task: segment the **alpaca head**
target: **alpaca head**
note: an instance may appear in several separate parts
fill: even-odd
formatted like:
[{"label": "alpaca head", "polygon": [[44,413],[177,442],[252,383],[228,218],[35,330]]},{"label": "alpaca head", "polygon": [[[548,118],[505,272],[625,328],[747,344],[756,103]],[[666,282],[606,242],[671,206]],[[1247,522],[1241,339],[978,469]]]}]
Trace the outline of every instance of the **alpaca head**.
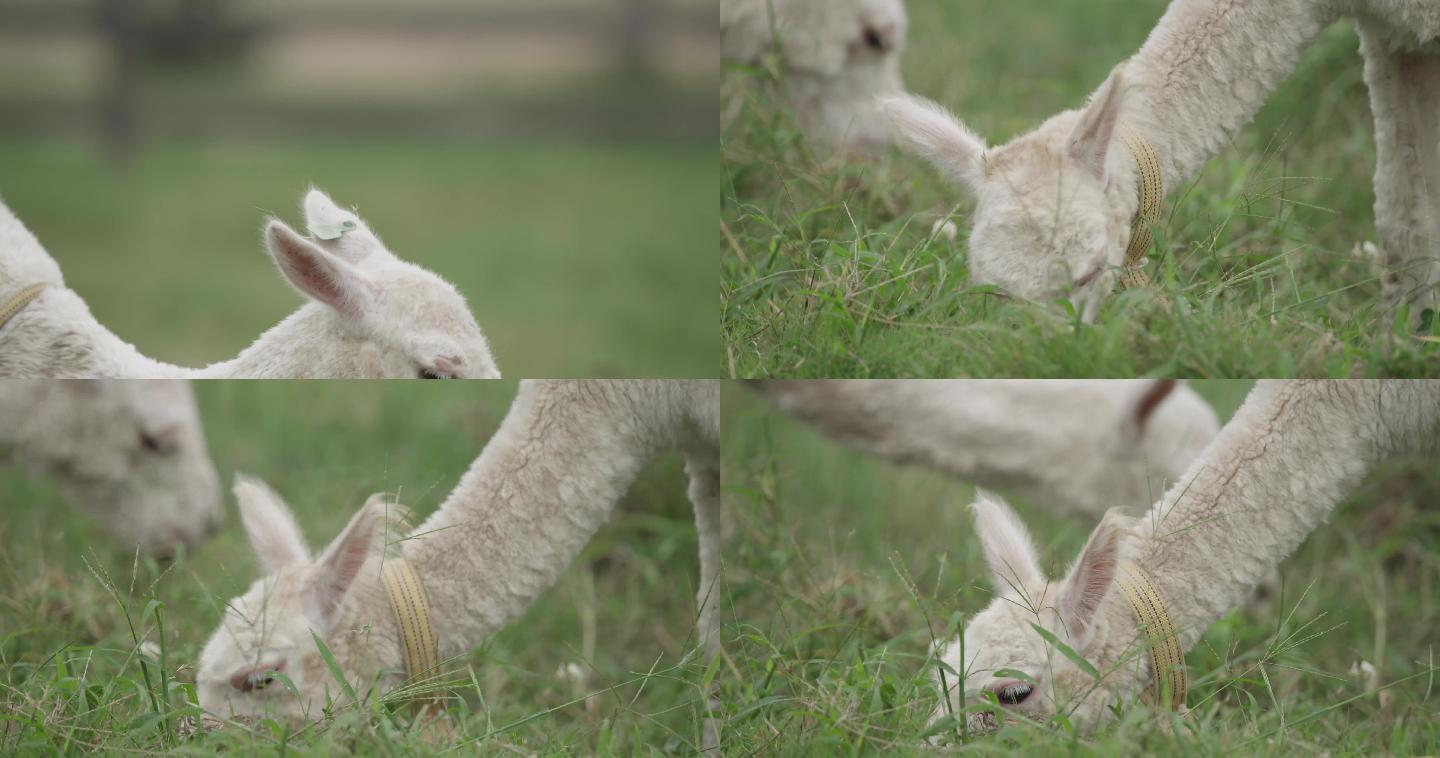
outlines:
[{"label": "alpaca head", "polygon": [[104,527],[127,546],[137,546],[149,554],[168,555],[180,545],[194,547],[213,535],[222,518],[218,476],[208,455],[193,395],[187,382],[167,380],[131,381],[67,381],[53,380],[24,393],[30,405],[16,431],[23,437],[19,454],[25,465],[52,476],[68,500],[97,518]]},{"label": "alpaca head", "polygon": [[1015,513],[999,499],[982,491],[972,506],[976,532],[991,572],[994,597],[986,608],[968,620],[961,639],[949,642],[941,659],[964,679],[945,673],[943,701],[935,712],[936,719],[970,704],[966,717],[972,731],[986,731],[998,727],[999,716],[973,705],[993,698],[1002,714],[1042,721],[1063,710],[1074,723],[1094,723],[1106,703],[1112,702],[1103,681],[1100,686],[1072,660],[1050,644],[1034,627],[1038,625],[1083,657],[1096,637],[1097,611],[1110,589],[1120,561],[1126,527],[1123,519],[1110,513],[1094,531],[1077,561],[1060,581],[1050,581],[1042,572],[1026,529]]},{"label": "alpaca head", "polygon": [[[876,96],[904,91],[899,66],[906,42],[908,19],[901,0],[855,0],[849,3],[825,3],[826,15],[816,26],[815,50],[806,50],[839,65],[830,76],[821,75],[810,91],[798,82],[791,93],[797,108],[797,120],[808,130],[817,132],[830,141],[860,153],[876,153],[888,146],[890,139],[883,115],[876,106]],[[799,75],[805,77],[807,60],[801,57]]]},{"label": "alpaca head", "polygon": [[1083,110],[1058,113],[1037,129],[995,149],[987,149],[984,142],[955,117],[936,104],[910,95],[888,98],[881,102],[902,142],[975,197],[976,204],[969,243],[969,266],[974,283],[993,284],[1015,296],[1038,301],[1069,300],[1086,321],[1091,321],[1116,282],[1130,237],[1133,199],[1112,191],[1113,178],[1106,165],[1112,149],[1123,97],[1123,69],[1117,68]]},{"label": "alpaca head", "polygon": [[[202,649],[196,683],[201,708],[220,717],[266,715],[299,719],[317,719],[327,703],[343,699],[342,689],[322,657],[314,637],[324,640],[348,681],[362,694],[381,673],[380,683],[387,688],[399,680],[399,641],[385,644],[378,626],[355,620],[372,618],[370,604],[385,610],[383,594],[359,591],[360,586],[375,587],[386,541],[399,538],[389,533],[397,506],[379,495],[372,496],[321,555],[313,558],[287,505],[259,480],[238,476],[234,490],[246,532],[265,576],[255,581],[245,594],[229,601],[219,627]],[[295,687],[294,692],[275,675],[286,676]]]},{"label": "alpaca head", "polygon": [[[786,65],[787,85],[798,123],[806,131],[835,144],[862,153],[880,152],[890,143],[887,125],[875,102],[875,97],[904,90],[899,68],[908,30],[908,18],[902,0],[827,0],[823,2],[774,2],[775,22],[773,31],[779,35]],[[765,23],[750,31],[769,43],[772,33],[771,24]]]},{"label": "alpaca head", "polygon": [[320,190],[310,190],[303,202],[306,225],[314,238],[304,237],[279,220],[270,220],[265,231],[266,245],[284,278],[311,300],[303,343],[283,346],[294,373],[357,378],[500,378],[483,334],[461,295],[451,284],[429,271],[395,257],[356,214],[339,207]]}]

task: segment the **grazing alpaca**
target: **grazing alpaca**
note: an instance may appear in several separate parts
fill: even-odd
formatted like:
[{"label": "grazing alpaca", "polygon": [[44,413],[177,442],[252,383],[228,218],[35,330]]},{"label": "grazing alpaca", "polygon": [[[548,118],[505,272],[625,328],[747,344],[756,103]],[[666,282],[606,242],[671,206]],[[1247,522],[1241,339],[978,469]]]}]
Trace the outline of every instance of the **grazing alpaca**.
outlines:
[{"label": "grazing alpaca", "polygon": [[[293,518],[278,497],[254,480],[237,480],[236,493],[243,520],[265,575],[231,604],[202,653],[196,682],[201,707],[220,716],[270,713],[316,719],[336,684],[310,635],[323,639],[349,681],[363,694],[373,683],[381,695],[406,677],[398,626],[380,579],[383,562],[403,557],[414,569],[430,601],[441,660],[463,655],[520,613],[559,576],[604,521],[646,462],[669,449],[684,453],[700,538],[699,639],[708,661],[719,650],[717,592],[719,523],[719,396],[717,381],[526,381],[502,425],[440,509],[406,537],[387,533],[387,505],[382,496],[372,497],[320,556],[313,559]],[[274,671],[284,671],[298,690],[298,699],[282,687],[266,687]],[[706,742],[713,743],[713,726],[707,725]]]},{"label": "grazing alpaca", "polygon": [[[1117,570],[1129,571],[1128,562],[1146,573],[1165,602],[1177,633],[1177,653],[1192,647],[1211,623],[1244,600],[1248,592],[1307,536],[1374,466],[1394,456],[1440,454],[1440,381],[1271,381],[1258,383],[1242,407],[1188,471],[1142,519],[1106,516],[1064,578],[1050,583],[1043,574],[1023,523],[1002,502],[985,496],[973,505],[976,529],[993,576],[995,599],[966,625],[962,638],[947,645],[942,659],[965,679],[947,675],[937,717],[956,712],[969,693],[992,691],[1003,709],[1042,720],[1061,710],[1081,728],[1092,728],[1117,700],[1124,701],[1152,684],[1152,670],[1138,637],[1136,613],[1118,586]],[[1098,683],[1067,657],[1050,648],[1030,624],[1040,625],[1092,663],[1102,676]],[[974,730],[995,727],[995,714],[971,711],[966,717]],[[1033,678],[1036,685],[996,673],[1000,669],[1018,670]]]},{"label": "grazing alpaca", "polygon": [[829,381],[760,381],[752,384],[782,410],[813,425],[827,435],[851,447],[882,458],[938,468],[980,486],[1015,491],[1031,502],[1098,517],[1114,505],[1146,510],[1183,473],[1220,428],[1213,409],[1189,387],[1171,380],[1031,381],[1023,380]]},{"label": "grazing alpaca", "polygon": [[[1125,283],[1144,281],[1141,259],[1148,247],[1148,224],[1159,218],[1159,189],[1182,186],[1246,124],[1279,82],[1294,69],[1300,53],[1328,24],[1345,15],[1356,19],[1376,130],[1376,223],[1383,251],[1383,301],[1388,312],[1410,304],[1414,318],[1440,298],[1440,200],[1434,191],[1440,181],[1440,5],[1428,0],[1174,0],[1139,52],[1116,68],[1083,110],[1058,113],[1032,132],[993,149],[942,108],[919,98],[897,97],[884,103],[902,140],[977,198],[968,258],[973,279],[1033,300],[1069,299],[1086,320],[1092,320],[1124,269]],[[1140,184],[1141,167],[1153,161],[1160,181]],[[1141,219],[1141,191],[1154,197]]]},{"label": "grazing alpaca", "polygon": [[78,294],[66,288],[58,266],[7,206],[0,202],[0,304],[35,284],[47,285],[6,323],[0,323],[0,377],[256,378],[499,378],[484,336],[456,289],[433,273],[395,257],[354,213],[341,209],[319,190],[311,190],[302,202],[307,225],[317,239],[306,239],[278,220],[270,220],[265,231],[266,245],[284,278],[311,301],[266,332],[235,358],[196,371],[149,359],[98,322]]},{"label": "grazing alpaca", "polygon": [[218,478],[208,455],[193,395],[187,383],[172,380],[140,381],[0,381],[0,460],[18,464],[30,473],[53,478],[68,501],[94,517],[122,543],[153,554],[167,555],[180,545],[194,547],[213,535],[222,518]]},{"label": "grazing alpaca", "polygon": [[899,61],[904,49],[908,21],[902,0],[722,0],[720,9],[722,58],[732,61],[756,65],[778,44],[782,59],[785,94],[801,129],[808,135],[862,154],[882,151],[890,142],[887,124],[875,103],[876,96],[903,92]]}]

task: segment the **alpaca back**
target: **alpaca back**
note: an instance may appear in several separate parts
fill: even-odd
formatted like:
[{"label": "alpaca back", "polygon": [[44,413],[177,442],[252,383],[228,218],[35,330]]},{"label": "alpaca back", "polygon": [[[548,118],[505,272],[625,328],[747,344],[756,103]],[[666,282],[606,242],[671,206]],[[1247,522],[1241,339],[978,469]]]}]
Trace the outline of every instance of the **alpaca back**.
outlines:
[{"label": "alpaca back", "polygon": [[64,281],[58,265],[50,256],[36,238],[0,197],[0,298],[6,297],[15,289],[37,283],[46,283],[63,287]]},{"label": "alpaca back", "polygon": [[1349,13],[1360,17],[1365,21],[1382,23],[1389,28],[1397,49],[1406,49],[1416,52],[1440,53],[1440,4],[1429,0],[1348,0]]}]

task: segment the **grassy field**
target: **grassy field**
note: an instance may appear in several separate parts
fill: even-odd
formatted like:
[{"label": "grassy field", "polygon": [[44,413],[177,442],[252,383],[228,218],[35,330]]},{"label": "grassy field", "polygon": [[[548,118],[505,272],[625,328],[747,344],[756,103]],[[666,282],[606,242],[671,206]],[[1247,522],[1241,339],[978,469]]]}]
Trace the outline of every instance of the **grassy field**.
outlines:
[{"label": "grassy field", "polygon": [[[1440,374],[1440,325],[1417,337],[1379,317],[1377,268],[1353,249],[1374,239],[1372,127],[1355,33],[1346,23],[1328,30],[1248,127],[1191,182],[1171,189],[1150,271],[1158,289],[1111,298],[1095,326],[1082,326],[1050,304],[1019,303],[968,282],[964,246],[971,201],[923,162],[895,152],[878,160],[845,165],[808,148],[766,88],[767,73],[736,69],[726,73],[724,89],[742,104],[723,111],[721,130],[721,294],[726,350],[721,369],[728,376],[961,376],[998,377],[1170,375],[1196,377],[1315,376],[1412,376]],[[1058,0],[1044,5],[1009,3],[977,3],[911,0],[910,42],[903,66],[908,89],[951,106],[991,144],[1001,144],[1060,110],[1077,107],[1115,65],[1140,47],[1168,0]],[[952,212],[962,228],[959,242],[931,239],[932,221]],[[1173,312],[1159,307],[1155,290],[1175,302]]]},{"label": "grassy field", "polygon": [[[174,724],[196,712],[192,667],[225,602],[253,580],[254,560],[233,510],[216,540],[167,564],[135,559],[60,500],[51,483],[0,470],[0,686],[0,754],[243,750],[412,754],[458,746],[528,754],[685,754],[695,751],[704,668],[685,658],[693,639],[695,536],[679,460],[671,456],[650,466],[576,563],[524,615],[468,656],[452,709],[458,737],[437,744],[375,708],[339,710],[333,720],[303,729],[267,722],[180,738]],[[843,450],[734,385],[724,388],[724,499],[727,536],[722,587],[725,655],[717,672],[726,755],[920,753],[934,699],[926,650],[988,601],[985,570],[967,520],[970,487],[926,470],[896,467]],[[1221,618],[1190,653],[1193,719],[1170,732],[1137,711],[1089,738],[1019,726],[970,748],[1082,752],[1399,754],[1432,750],[1440,737],[1434,676],[1421,676],[1433,662],[1440,582],[1440,474],[1431,466],[1396,466],[1346,502],[1283,567],[1285,595]],[[213,457],[227,481],[236,470],[263,476],[289,500],[313,545],[328,542],[370,492],[396,489],[421,518],[443,499],[504,415],[514,384],[230,383],[196,385]],[[1077,552],[1091,524],[1011,500],[1031,524],[1047,565],[1056,572]],[[1243,399],[1247,382],[1221,382],[1198,387],[1227,418]],[[162,697],[157,661],[137,658],[137,638],[164,642],[168,694]],[[1349,673],[1361,659],[1376,666],[1375,683]],[[558,672],[573,665],[583,672],[578,680]]]},{"label": "grassy field", "polygon": [[708,184],[717,171],[710,150],[692,146],[595,143],[295,140],[277,143],[223,142],[160,143],[143,152],[128,172],[110,170],[89,147],[67,141],[0,140],[0,195],[39,238],[100,321],[156,359],[198,366],[233,356],[301,303],[264,253],[259,229],[269,213],[300,227],[299,198],[313,182],[345,205],[354,205],[396,254],[433,270],[458,285],[486,333],[502,373],[511,377],[572,376],[689,377],[710,375],[720,350],[714,301],[715,259],[693,235],[715,217]]},{"label": "grassy field", "polygon": [[[214,541],[166,565],[134,558],[59,498],[52,484],[0,470],[0,661],[0,754],[184,751],[207,755],[219,749],[275,752],[280,745],[303,754],[432,752],[441,748],[371,712],[345,711],[325,726],[298,732],[270,724],[220,730],[182,743],[174,735],[175,718],[197,713],[192,681],[199,649],[220,618],[219,606],[254,580],[255,564],[231,502],[226,525]],[[685,752],[697,736],[697,665],[679,665],[693,637],[694,590],[697,573],[694,527],[679,458],[666,458],[650,466],[573,567],[520,619],[488,641],[467,661],[472,684],[459,693],[471,707],[457,728],[485,752]],[[371,491],[393,490],[423,518],[443,499],[498,425],[514,392],[513,383],[342,383],[231,382],[196,384],[213,458],[227,483],[236,470],[264,477],[290,502],[313,547],[330,541]],[[162,619],[169,675],[177,683],[161,697],[156,663],[140,664],[132,631],[157,642]],[[566,663],[584,672],[579,680],[556,676]]]},{"label": "grassy field", "polygon": [[[728,386],[724,398],[724,493],[736,536],[726,548],[732,630],[725,638],[737,672],[726,681],[727,701],[742,709],[729,721],[727,752],[781,755],[917,752],[937,696],[928,682],[930,640],[944,636],[989,601],[989,576],[968,521],[971,487],[928,470],[885,464],[830,443],[741,387]],[[1213,625],[1189,655],[1192,718],[1169,729],[1138,709],[1089,738],[1019,724],[967,747],[992,753],[1111,755],[1356,755],[1433,753],[1440,742],[1440,671],[1434,668],[1440,577],[1440,472],[1430,463],[1397,466],[1366,483],[1282,566],[1284,597],[1267,599],[1254,610],[1235,610]],[[1078,552],[1093,523],[1052,515],[1030,503],[1011,500],[1033,531],[1046,570],[1058,574]],[[1196,387],[1228,419],[1247,391],[1244,382],[1205,382]],[[1381,693],[1349,671],[1361,659],[1374,664]]]}]

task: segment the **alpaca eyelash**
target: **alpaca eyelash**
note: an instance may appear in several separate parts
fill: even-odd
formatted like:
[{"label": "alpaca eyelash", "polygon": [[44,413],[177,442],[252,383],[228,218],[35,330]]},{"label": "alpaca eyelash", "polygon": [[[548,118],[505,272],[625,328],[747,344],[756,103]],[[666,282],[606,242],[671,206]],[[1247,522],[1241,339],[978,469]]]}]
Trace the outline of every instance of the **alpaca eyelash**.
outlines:
[{"label": "alpaca eyelash", "polygon": [[1021,702],[1029,696],[1034,689],[1031,685],[1023,683],[1016,683],[1001,688],[996,694],[1001,703],[1008,704],[1017,704]]}]

